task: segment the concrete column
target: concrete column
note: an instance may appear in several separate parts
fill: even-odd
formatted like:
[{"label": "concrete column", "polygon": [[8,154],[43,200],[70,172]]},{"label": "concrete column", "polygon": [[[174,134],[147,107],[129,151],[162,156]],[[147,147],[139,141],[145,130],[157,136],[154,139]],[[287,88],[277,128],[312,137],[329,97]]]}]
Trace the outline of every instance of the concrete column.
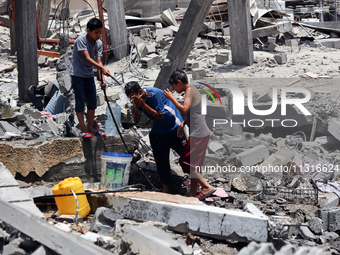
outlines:
[{"label": "concrete column", "polygon": [[18,78],[18,82],[19,98],[18,105],[21,105],[28,101],[28,96],[27,98],[26,91],[30,85],[38,85],[38,75],[37,52],[37,32],[35,19],[36,17],[36,9],[35,0],[15,0],[16,33],[17,58]]},{"label": "concrete column", "polygon": [[12,56],[15,55],[16,49],[16,39],[15,41],[16,35],[15,28],[15,24],[14,20],[15,16],[14,10],[15,12],[14,6],[12,6],[12,1],[10,0],[8,0],[9,8],[9,13],[10,31],[11,47],[11,51],[10,53]]},{"label": "concrete column", "polygon": [[234,65],[244,65],[248,66],[254,63],[252,34],[252,30],[250,10],[250,5],[249,0],[228,0],[228,10],[230,29],[231,45],[232,57],[232,61]]},{"label": "concrete column", "polygon": [[163,89],[170,87],[168,80],[173,71],[177,69],[182,69],[190,52],[192,48],[206,16],[207,15],[213,1],[214,0],[191,0],[191,1],[178,31],[168,52],[168,54],[155,83],[155,87]]},{"label": "concrete column", "polygon": [[110,34],[114,57],[119,60],[127,56],[129,47],[128,42],[128,36],[126,24],[125,20],[123,0],[117,0],[113,1],[105,1],[109,20]]},{"label": "concrete column", "polygon": [[38,11],[39,28],[40,36],[41,38],[45,38],[47,37],[47,33],[49,17],[51,5],[51,0],[39,0],[38,2],[37,13]]}]

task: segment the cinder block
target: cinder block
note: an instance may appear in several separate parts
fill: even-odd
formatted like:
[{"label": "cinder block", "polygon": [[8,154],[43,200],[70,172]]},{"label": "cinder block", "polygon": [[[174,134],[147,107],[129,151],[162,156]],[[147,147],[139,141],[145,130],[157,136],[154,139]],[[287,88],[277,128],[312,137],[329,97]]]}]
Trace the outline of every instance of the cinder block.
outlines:
[{"label": "cinder block", "polygon": [[225,63],[229,60],[229,56],[228,53],[217,53],[216,56],[216,62],[220,64],[224,64]]},{"label": "cinder block", "polygon": [[149,68],[154,65],[158,63],[160,60],[160,56],[156,54],[151,54],[146,57],[140,59],[141,63],[143,67]]},{"label": "cinder block", "polygon": [[329,211],[328,218],[328,231],[330,231],[334,232],[340,230],[340,208],[337,208],[334,210]]},{"label": "cinder block", "polygon": [[206,75],[206,70],[202,68],[195,68],[193,69],[192,70],[192,76],[194,80],[201,79],[205,77]]},{"label": "cinder block", "polygon": [[279,64],[285,64],[287,61],[287,57],[286,53],[281,53],[276,55],[275,54],[274,58],[278,65]]},{"label": "cinder block", "polygon": [[290,39],[285,41],[286,46],[290,46],[295,47],[299,45],[300,41],[300,39]]}]

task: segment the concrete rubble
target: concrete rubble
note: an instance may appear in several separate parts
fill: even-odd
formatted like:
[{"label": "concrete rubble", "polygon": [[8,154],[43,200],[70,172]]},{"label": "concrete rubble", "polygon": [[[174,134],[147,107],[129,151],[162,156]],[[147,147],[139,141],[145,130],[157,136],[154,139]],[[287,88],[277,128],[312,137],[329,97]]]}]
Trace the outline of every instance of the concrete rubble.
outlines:
[{"label": "concrete rubble", "polygon": [[[38,56],[39,84],[32,84],[26,93],[31,102],[18,107],[18,83],[17,56],[12,54],[8,18],[4,16],[0,17],[4,24],[0,28],[0,206],[7,215],[0,218],[0,254],[69,254],[64,245],[53,244],[33,232],[48,231],[57,236],[57,242],[70,241],[69,246],[78,243],[77,253],[100,254],[169,254],[279,254],[340,254],[340,221],[339,196],[330,189],[339,184],[340,146],[340,110],[338,85],[340,72],[339,37],[340,31],[325,26],[325,22],[318,24],[296,23],[291,20],[291,0],[287,5],[288,16],[282,17],[279,10],[267,10],[263,4],[252,5],[253,27],[254,64],[250,66],[235,66],[232,61],[226,1],[215,1],[209,15],[219,15],[221,20],[206,20],[184,66],[191,84],[204,89],[204,83],[213,86],[221,97],[221,105],[208,99],[206,121],[212,132],[203,169],[204,176],[213,186],[224,190],[228,195],[216,195],[203,201],[184,197],[189,189],[187,178],[178,165],[178,154],[171,153],[171,162],[173,179],[172,196],[150,191],[88,195],[92,213],[84,219],[59,215],[53,201],[34,201],[53,194],[51,188],[64,178],[78,176],[83,180],[86,191],[98,192],[101,173],[101,153],[111,151],[127,153],[118,135],[80,140],[69,71],[72,55],[72,45],[65,48],[56,44],[43,44],[42,49],[54,53],[62,52],[60,57]],[[153,86],[168,51],[177,33],[186,9],[180,8],[149,17],[137,17],[126,13],[131,50],[129,56],[119,61],[110,61],[106,66],[122,84],[136,79],[144,86]],[[129,148],[134,151],[129,184],[143,183],[148,190],[160,187],[148,135],[152,123],[144,116],[138,126],[132,128],[132,107],[124,94],[122,86],[107,77],[109,100],[118,103],[122,109],[121,130]],[[244,116],[234,115],[233,95],[228,85],[240,87],[247,102],[250,97],[255,110],[268,110],[277,98],[277,108],[270,115],[260,116],[250,112],[248,103],[242,105]],[[94,16],[88,9],[68,17],[69,39],[75,39],[84,32],[87,21]],[[305,94],[293,88],[305,88],[312,96],[304,105],[311,115],[302,115],[300,107],[284,104],[283,98],[305,98]],[[104,130],[106,103],[102,92],[98,89],[96,117],[100,130]],[[49,19],[48,39],[59,39],[65,31],[57,18]],[[33,230],[23,228],[8,216],[10,213],[27,220]],[[295,127],[286,127],[281,110],[286,105],[288,118],[298,120]],[[108,18],[104,12],[106,34],[110,34]],[[53,108],[49,103],[58,99],[61,107]],[[322,182],[327,192],[318,189],[317,180]],[[305,5],[293,7],[304,14]],[[183,95],[173,94],[179,102],[184,100]],[[325,174],[320,180],[320,171]],[[271,18],[262,15],[267,12]],[[279,88],[276,95],[273,88]]]}]

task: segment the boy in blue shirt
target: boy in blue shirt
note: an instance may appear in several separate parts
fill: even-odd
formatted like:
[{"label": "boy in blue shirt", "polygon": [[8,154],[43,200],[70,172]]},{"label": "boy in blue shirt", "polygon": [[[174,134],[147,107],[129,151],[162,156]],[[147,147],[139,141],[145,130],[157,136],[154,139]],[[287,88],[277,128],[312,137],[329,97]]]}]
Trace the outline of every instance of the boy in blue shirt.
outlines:
[{"label": "boy in blue shirt", "polygon": [[[110,76],[109,70],[103,67],[101,60],[103,49],[101,40],[99,39],[101,34],[102,22],[96,18],[91,18],[87,24],[87,33],[79,36],[74,43],[72,63],[70,72],[72,80],[72,86],[74,91],[76,104],[75,107],[76,114],[78,119],[83,138],[88,138],[94,135],[101,136],[106,135],[94,129],[94,122],[95,110],[97,106],[96,95],[96,90],[94,78],[93,67],[97,68],[103,75]],[[85,125],[84,116],[85,100],[87,105],[87,129]],[[100,87],[105,91],[106,85],[104,77]]]},{"label": "boy in blue shirt", "polygon": [[173,148],[180,156],[186,142],[185,137],[177,137],[177,129],[183,120],[178,110],[171,101],[165,98],[163,90],[153,87],[141,88],[137,82],[132,81],[126,84],[125,89],[126,94],[135,107],[134,116],[134,121],[139,124],[140,118],[140,111],[142,111],[147,117],[153,121],[153,125],[150,134],[149,132],[150,143],[153,150],[153,153],[162,186],[162,192],[169,193],[169,185],[171,182],[171,171],[169,158],[170,154],[170,148]]}]

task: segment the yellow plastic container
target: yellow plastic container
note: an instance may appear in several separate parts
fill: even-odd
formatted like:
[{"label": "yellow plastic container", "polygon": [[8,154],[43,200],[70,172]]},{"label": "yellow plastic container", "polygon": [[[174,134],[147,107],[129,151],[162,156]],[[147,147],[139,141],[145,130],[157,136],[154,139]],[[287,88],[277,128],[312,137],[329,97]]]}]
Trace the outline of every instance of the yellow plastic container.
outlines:
[{"label": "yellow plastic container", "polygon": [[[64,180],[55,185],[52,190],[53,195],[68,194],[72,193],[71,190],[72,190],[76,193],[83,193],[84,191],[83,185],[79,177],[72,177]],[[77,207],[76,202],[74,196],[66,196],[62,197],[55,197],[55,199],[60,215],[75,215]],[[79,209],[78,214],[84,218],[90,213],[90,206],[87,199],[86,195],[79,195],[77,197],[79,205]]]}]

